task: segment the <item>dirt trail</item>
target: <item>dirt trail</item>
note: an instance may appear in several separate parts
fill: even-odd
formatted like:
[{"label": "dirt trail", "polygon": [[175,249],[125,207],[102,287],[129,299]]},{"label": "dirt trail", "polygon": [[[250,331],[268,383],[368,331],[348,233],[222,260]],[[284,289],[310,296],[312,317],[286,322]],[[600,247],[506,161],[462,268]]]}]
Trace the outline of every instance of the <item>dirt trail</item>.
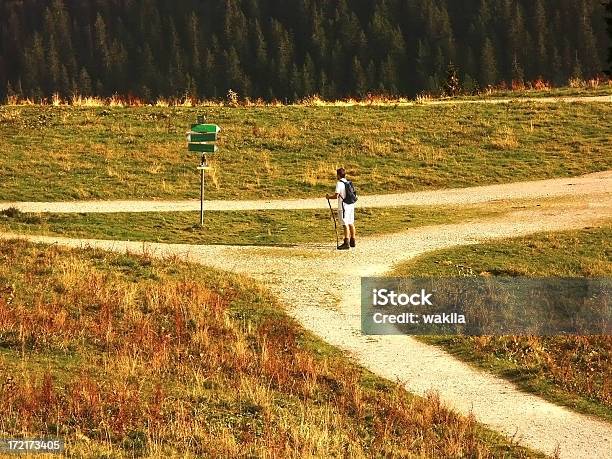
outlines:
[{"label": "dirt trail", "polygon": [[[375,208],[405,206],[460,205],[474,204],[502,200],[566,196],[609,191],[612,187],[612,171],[604,171],[579,177],[561,178],[464,188],[379,195],[359,196],[359,207]],[[200,211],[200,201],[120,201],[33,202],[0,202],[0,210],[14,206],[23,212],[48,213],[79,213],[152,212]],[[327,209],[327,204],[324,197],[292,200],[205,201],[205,209],[219,211],[250,210],[276,210]]]},{"label": "dirt trail", "polygon": [[598,96],[568,96],[546,97],[519,97],[497,98],[493,97],[485,99],[461,100],[433,100],[421,102],[424,104],[429,105],[442,105],[465,104],[502,104],[526,102],[549,103],[591,103],[612,102],[612,95],[602,95]]},{"label": "dirt trail", "polygon": [[[429,251],[464,244],[472,244],[496,238],[523,235],[545,230],[562,230],[610,223],[612,219],[612,173],[598,175],[580,189],[579,198],[537,210],[522,210],[484,221],[424,227],[400,233],[361,239],[357,250],[342,254],[329,247],[306,245],[290,248],[221,246],[202,246],[114,241],[84,240],[37,236],[27,237],[33,241],[78,247],[91,246],[118,251],[147,252],[156,256],[177,255],[189,260],[222,269],[248,275],[267,285],[287,304],[289,313],[324,340],[346,351],[361,364],[378,374],[393,380],[400,380],[409,391],[419,394],[429,390],[437,391],[446,404],[464,413],[473,412],[479,421],[509,436],[515,436],[524,444],[551,454],[559,447],[561,458],[612,458],[612,425],[571,411],[517,390],[512,384],[460,362],[441,350],[404,336],[362,336],[360,332],[359,284],[361,276],[386,274],[399,262]],[[540,190],[545,197],[550,190],[544,183]],[[507,185],[518,196],[522,196],[519,190]],[[568,186],[560,183],[553,186],[563,188]],[[0,237],[15,236],[1,233]],[[600,188],[605,182],[605,192]],[[568,187],[575,192],[579,188]]]}]

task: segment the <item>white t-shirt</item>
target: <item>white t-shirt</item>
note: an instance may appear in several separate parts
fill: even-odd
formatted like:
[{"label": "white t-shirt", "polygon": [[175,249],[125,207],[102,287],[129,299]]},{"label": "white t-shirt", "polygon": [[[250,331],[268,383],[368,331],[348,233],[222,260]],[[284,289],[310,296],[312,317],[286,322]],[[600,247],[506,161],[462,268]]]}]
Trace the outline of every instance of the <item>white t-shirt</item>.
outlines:
[{"label": "white t-shirt", "polygon": [[336,193],[338,193],[338,217],[340,221],[343,225],[353,225],[355,217],[355,204],[346,204],[342,202],[346,197],[346,179],[342,179],[337,182],[336,189]]},{"label": "white t-shirt", "polygon": [[346,197],[346,187],[345,183],[346,179],[340,179],[337,183],[335,192],[339,195],[338,198],[338,205],[339,209],[342,205],[343,201]]}]

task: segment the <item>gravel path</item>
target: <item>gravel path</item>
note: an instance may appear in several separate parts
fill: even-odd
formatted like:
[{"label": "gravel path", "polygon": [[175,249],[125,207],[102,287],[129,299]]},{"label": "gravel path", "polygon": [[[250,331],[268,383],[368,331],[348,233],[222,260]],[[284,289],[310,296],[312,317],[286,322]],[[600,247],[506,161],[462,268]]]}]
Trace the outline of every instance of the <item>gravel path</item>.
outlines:
[{"label": "gravel path", "polygon": [[601,96],[570,96],[548,97],[525,97],[503,98],[494,98],[466,100],[434,100],[422,102],[425,104],[430,105],[443,105],[466,104],[502,104],[526,102],[549,103],[589,103],[612,102],[612,95],[603,95]]},{"label": "gravel path", "polygon": [[341,105],[346,107],[355,106],[412,106],[435,105],[454,105],[477,104],[505,104],[526,102],[535,103],[607,103],[612,102],[612,95],[601,95],[597,96],[554,96],[532,97],[500,97],[490,96],[485,98],[465,99],[429,99],[425,98],[417,101],[411,100],[410,101],[384,102],[380,104],[361,101],[334,102],[327,104],[323,102],[322,106],[330,105],[335,106]]},{"label": "gravel path", "polygon": [[[612,458],[612,425],[568,410],[516,389],[512,384],[460,362],[441,350],[405,336],[364,336],[360,334],[359,299],[360,276],[386,274],[399,262],[429,251],[465,244],[473,244],[496,238],[523,235],[545,230],[563,230],[610,223],[612,219],[612,174],[604,173],[570,180],[577,185],[569,186],[566,179],[528,184],[524,193],[519,189],[526,184],[502,185],[515,198],[540,191],[542,197],[559,190],[568,190],[564,194],[576,194],[577,199],[538,209],[520,210],[503,216],[477,222],[423,227],[400,233],[360,239],[358,249],[347,253],[339,253],[330,246],[305,245],[291,248],[215,246],[68,239],[55,237],[27,236],[33,241],[78,247],[91,246],[118,251],[147,252],[156,256],[177,255],[191,261],[250,276],[270,287],[287,305],[289,313],[305,326],[328,342],[346,351],[361,364],[378,374],[393,380],[398,380],[410,391],[420,395],[429,390],[437,391],[446,404],[464,413],[472,412],[479,421],[509,436],[516,436],[522,444],[552,454],[557,450],[563,458]],[[447,193],[453,196],[457,193],[464,199],[499,199],[497,188],[493,187],[493,196],[484,196],[482,188],[434,192],[439,199]],[[0,234],[4,239],[16,235]]]},{"label": "gravel path", "polygon": [[[379,195],[359,196],[359,207],[374,208],[403,206],[462,205],[483,203],[491,201],[576,195],[599,192],[605,192],[612,189],[612,171],[605,171],[577,177],[521,182],[464,188]],[[0,202],[0,210],[11,207],[15,207],[24,212],[81,213],[146,212],[200,211],[200,201],[75,201],[71,202]],[[327,203],[324,197],[292,200],[242,201],[205,201],[205,209],[219,211],[252,210],[276,210],[327,209]]]}]

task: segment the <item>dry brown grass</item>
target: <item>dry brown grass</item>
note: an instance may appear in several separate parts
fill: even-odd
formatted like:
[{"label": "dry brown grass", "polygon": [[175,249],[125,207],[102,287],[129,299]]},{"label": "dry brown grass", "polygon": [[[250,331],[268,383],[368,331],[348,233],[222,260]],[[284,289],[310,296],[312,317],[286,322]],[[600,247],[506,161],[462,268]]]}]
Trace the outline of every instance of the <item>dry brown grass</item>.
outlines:
[{"label": "dry brown grass", "polygon": [[309,167],[305,168],[302,182],[312,187],[321,186],[325,186],[330,187],[330,181],[332,185],[336,175],[336,171],[340,166],[337,164],[332,164],[319,162]]},{"label": "dry brown grass", "polygon": [[[177,97],[159,97],[154,101],[148,102],[132,95],[126,96],[115,94],[110,97],[103,97],[75,94],[68,98],[62,98],[57,92],[49,98],[38,100],[11,95],[6,98],[7,105],[31,105],[38,104],[58,106],[93,107],[128,107],[152,106],[159,107],[182,107],[187,108],[200,106],[215,107],[225,106],[262,107],[279,107],[288,105],[279,100],[266,101],[260,98],[256,99],[244,97],[230,89],[225,98],[213,100],[209,99],[199,99],[191,96]],[[342,99],[328,100],[324,99],[319,95],[315,94],[289,104],[312,107],[390,106],[427,103],[440,98],[449,99],[443,94],[432,94],[424,92],[414,98],[370,93],[360,98],[351,97]],[[514,93],[521,94],[528,90],[532,93],[549,93],[553,88],[552,83],[540,79],[529,82],[513,82],[509,86],[503,83],[496,86],[490,86],[474,93],[474,95],[491,96],[497,93]],[[567,87],[574,89],[593,89],[612,87],[612,79],[602,77],[586,80],[579,78],[570,78],[567,83]],[[563,90],[563,87],[557,89]]]},{"label": "dry brown grass", "polygon": [[[204,109],[210,120],[223,127],[218,153],[209,157],[220,165],[217,180],[207,191],[208,199],[257,199],[320,196],[334,183],[334,166],[344,166],[362,194],[459,187],[581,174],[610,168],[605,121],[611,109],[607,104],[551,104],[535,109],[527,102],[505,107],[495,104],[419,107],[342,107],[216,108]],[[84,199],[192,199],[198,197],[199,179],[197,171],[198,155],[186,152],[185,131],[194,120],[197,109],[177,107],[160,108],[60,107],[47,106],[21,107],[0,106],[0,149],[6,153],[0,158],[0,201],[47,201]],[[317,172],[320,164],[330,167],[330,174],[324,178]],[[45,142],[38,142],[29,132],[44,132]],[[514,149],[511,140],[519,142]]]},{"label": "dry brown grass", "polygon": [[[522,336],[476,337],[449,336],[432,339],[437,343],[489,370],[513,380],[525,389],[590,414],[596,414],[608,419],[612,418],[612,336]],[[612,228],[607,225],[602,227],[554,233],[545,233],[483,244],[452,248],[429,254],[401,265],[396,271],[397,275],[434,277],[488,275],[540,277],[609,277],[612,272],[612,258],[609,247]]]},{"label": "dry brown grass", "polygon": [[490,141],[492,146],[497,149],[502,150],[512,150],[518,148],[519,142],[515,133],[513,129],[509,127],[504,127],[499,129],[491,136]]},{"label": "dry brown grass", "polygon": [[[241,278],[218,274],[171,260],[156,262],[146,255],[139,258],[91,250],[81,252],[5,240],[0,247],[0,435],[57,435],[67,440],[70,454],[91,456],[218,457],[460,457],[489,457],[499,454],[489,434],[484,434],[474,420],[456,415],[442,406],[435,395],[415,399],[400,388],[366,373],[308,335],[282,313],[267,293]],[[513,447],[513,454],[524,454]]]},{"label": "dry brown grass", "polygon": [[608,336],[564,336],[550,337],[528,336],[509,336],[505,337],[488,337],[472,338],[475,355],[481,356],[496,355],[512,362],[519,367],[533,373],[544,372],[556,387],[568,393],[575,393],[608,407],[612,407],[612,388],[609,383],[612,379],[612,367],[609,360],[612,355],[612,338]]}]

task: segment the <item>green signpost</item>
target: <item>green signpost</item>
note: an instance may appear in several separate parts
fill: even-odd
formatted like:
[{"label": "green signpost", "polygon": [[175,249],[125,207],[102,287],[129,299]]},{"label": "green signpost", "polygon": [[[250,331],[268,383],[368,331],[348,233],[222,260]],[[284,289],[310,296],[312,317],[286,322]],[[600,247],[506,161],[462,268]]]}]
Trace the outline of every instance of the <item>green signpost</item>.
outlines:
[{"label": "green signpost", "polygon": [[213,144],[201,143],[189,143],[188,146],[188,151],[192,152],[211,153],[218,151],[218,147],[217,146]]},{"label": "green signpost", "polygon": [[191,130],[192,132],[201,133],[213,133],[218,134],[220,131],[220,127],[214,124],[195,123],[197,124],[191,124]]},{"label": "green signpost", "polygon": [[189,133],[187,136],[187,141],[191,143],[206,142],[213,142],[217,140],[217,133]]},{"label": "green signpost", "polygon": [[200,166],[197,168],[200,172],[201,183],[200,190],[201,211],[200,216],[200,223],[203,227],[204,221],[204,171],[209,169],[206,156],[206,153],[214,153],[218,151],[218,147],[214,144],[218,139],[218,134],[221,130],[220,127],[214,124],[204,124],[204,116],[198,116],[197,124],[191,124],[191,130],[187,132],[187,144],[189,152],[202,153]]}]

